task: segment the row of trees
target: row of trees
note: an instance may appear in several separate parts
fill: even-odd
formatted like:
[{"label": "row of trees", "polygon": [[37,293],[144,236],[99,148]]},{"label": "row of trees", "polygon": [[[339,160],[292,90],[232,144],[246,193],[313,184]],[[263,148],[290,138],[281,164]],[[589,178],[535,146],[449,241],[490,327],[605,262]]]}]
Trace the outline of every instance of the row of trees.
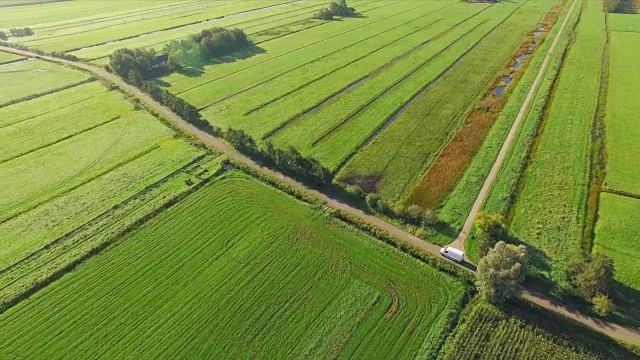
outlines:
[{"label": "row of trees", "polygon": [[322,9],[317,12],[314,16],[314,18],[324,20],[333,20],[335,16],[342,17],[353,17],[357,15],[356,10],[353,8],[348,6],[345,0],[341,0],[339,1],[330,3],[328,8]]},{"label": "row of trees", "polygon": [[146,49],[138,48],[134,49],[124,48],[115,51],[110,57],[109,65],[107,69],[132,83],[137,86],[141,86],[144,81],[149,79],[167,74],[169,69],[166,63],[156,61],[156,52],[152,49]]},{"label": "row of trees", "polygon": [[223,137],[235,148],[241,152],[274,167],[284,174],[291,176],[303,182],[311,185],[320,187],[332,183],[332,176],[331,172],[314,159],[305,157],[292,147],[282,149],[274,147],[270,142],[266,142],[264,146],[259,146],[253,138],[240,129],[229,129],[223,133]]},{"label": "row of trees", "polygon": [[[14,37],[24,37],[31,36],[35,34],[33,30],[28,27],[24,27],[26,28],[12,28],[9,30],[10,34]],[[5,32],[3,34],[6,36]]]},{"label": "row of trees", "polygon": [[172,71],[177,71],[185,67],[199,67],[211,59],[227,55],[252,45],[245,32],[239,29],[227,29],[216,27],[213,28],[204,30],[185,39],[179,40],[174,40],[166,44],[163,51],[168,55],[168,64]]}]

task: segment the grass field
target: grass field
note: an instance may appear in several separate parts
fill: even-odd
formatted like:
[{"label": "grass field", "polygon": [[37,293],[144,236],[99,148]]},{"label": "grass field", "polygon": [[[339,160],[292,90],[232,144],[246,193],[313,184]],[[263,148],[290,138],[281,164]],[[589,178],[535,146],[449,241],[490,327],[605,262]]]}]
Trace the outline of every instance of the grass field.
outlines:
[{"label": "grass field", "polygon": [[640,33],[640,17],[636,14],[617,14],[613,13],[609,15],[609,22],[610,30],[616,32],[616,31],[625,32],[631,32]]},{"label": "grass field", "polygon": [[569,51],[546,114],[545,123],[526,171],[523,186],[517,198],[510,229],[520,239],[528,244],[534,251],[533,262],[538,272],[561,283],[565,280],[565,267],[568,262],[579,257],[583,249],[583,233],[588,185],[591,142],[591,131],[598,101],[601,67],[601,57],[593,54],[602,54],[606,38],[604,26],[604,15],[601,1],[593,0],[587,2],[578,25],[575,39]]},{"label": "grass field", "polygon": [[[11,12],[11,20],[0,22],[0,27],[29,26],[35,31],[35,36],[13,39],[9,39],[32,47],[36,47],[46,51],[70,51],[150,33],[197,23],[256,9],[263,8],[285,2],[284,0],[222,1],[163,1],[159,2],[139,1],[91,1],[53,3],[45,5],[0,9],[0,15],[10,16],[5,12]],[[55,15],[48,15],[53,11]]]},{"label": "grass field", "polygon": [[[444,200],[438,212],[440,217],[457,229],[461,228],[491,168],[521,106],[559,29],[564,18],[570,8],[566,5],[559,14],[559,18],[556,24],[549,32],[544,41],[535,51],[531,57],[527,68],[506,100],[503,108],[483,143],[454,188]],[[579,18],[579,9],[575,9],[558,44],[558,49],[553,56],[537,95],[534,99],[531,112],[526,116],[518,136],[494,184],[486,203],[487,211],[503,213],[506,211],[491,204],[498,198],[505,202],[510,198],[514,188],[515,180],[506,185],[508,177],[517,178],[521,173],[522,166],[516,165],[524,160],[528,152],[526,148],[533,140],[537,118],[541,115],[541,111],[546,100],[552,82],[559,70],[562,57],[571,37],[572,31]]]},{"label": "grass field", "polygon": [[33,94],[43,93],[67,86],[75,84],[88,79],[89,75],[64,67],[38,60],[28,60],[4,65],[0,66],[0,83],[9,84],[13,86],[3,86],[0,90],[0,107],[12,102]]},{"label": "grass field", "polygon": [[4,66],[3,69],[20,65],[27,67],[11,77],[12,98],[0,97],[0,102],[16,98],[15,93],[29,97],[44,90],[52,92],[29,100],[18,100],[12,105],[0,107],[0,141],[4,144],[0,160],[0,237],[4,240],[0,252],[0,309],[37,284],[102,244],[143,216],[162,207],[164,203],[190,189],[184,182],[196,185],[203,179],[193,178],[187,171],[214,171],[216,165],[205,165],[212,156],[205,150],[193,146],[145,111],[137,109],[118,92],[109,90],[96,81],[54,91],[66,83],[87,78],[86,74],[42,61],[25,61]]},{"label": "grass field", "polygon": [[640,220],[640,200],[608,193],[601,193],[599,212],[599,218],[596,230],[596,238],[594,251],[609,256],[614,260],[617,280],[630,287],[640,292],[640,273],[639,269],[640,251],[640,244],[637,240],[637,225]]},{"label": "grass field", "polygon": [[0,354],[11,357],[16,354],[34,359],[62,354],[73,357],[118,358],[134,356],[139,358],[250,357],[276,358],[377,357],[398,358],[433,357],[441,344],[450,313],[458,308],[464,289],[454,280],[397,251],[342,225],[245,175],[229,174],[207,186],[124,239],[115,247],[0,316],[0,332],[11,335],[0,346]]},{"label": "grass field", "polygon": [[[267,139],[282,147],[293,145],[305,155],[313,157],[338,174],[338,180],[349,183],[364,178],[379,178],[378,183],[367,191],[376,191],[390,201],[403,200],[430,162],[461,123],[467,110],[492,82],[526,35],[535,28],[543,13],[553,5],[553,1],[533,2],[524,1],[490,6],[483,4],[463,4],[445,1],[431,2],[361,2],[349,3],[362,13],[361,18],[326,23],[263,42],[238,55],[239,59],[207,66],[200,72],[185,74],[176,73],[162,79],[160,83],[199,109],[207,120],[216,126],[240,128],[259,139]],[[442,95],[453,92],[461,95],[452,98]]]},{"label": "grass field", "polygon": [[613,31],[610,36],[610,67],[606,114],[607,167],[605,185],[612,188],[640,195],[640,170],[636,164],[640,156],[640,144],[636,141],[640,136],[640,127],[637,121],[637,115],[640,111],[640,104],[637,100],[640,96],[640,70],[637,65],[637,54],[632,50],[640,41],[640,33]]},{"label": "grass field", "polygon": [[13,62],[15,61],[23,58],[21,56],[3,52],[0,52],[0,65],[2,65],[8,62]]},{"label": "grass field", "polygon": [[509,310],[505,311],[483,302],[475,301],[470,304],[464,312],[461,320],[452,336],[448,340],[439,359],[446,360],[457,360],[472,359],[476,360],[511,359],[531,360],[560,359],[568,360],[607,359],[635,359],[638,355],[605,337],[593,334],[586,334],[579,327],[523,304],[509,305]]}]

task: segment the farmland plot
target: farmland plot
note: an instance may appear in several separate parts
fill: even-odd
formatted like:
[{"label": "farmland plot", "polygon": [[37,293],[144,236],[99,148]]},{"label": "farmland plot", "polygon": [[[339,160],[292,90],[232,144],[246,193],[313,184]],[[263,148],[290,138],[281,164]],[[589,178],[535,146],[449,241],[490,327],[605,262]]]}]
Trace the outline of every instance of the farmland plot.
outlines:
[{"label": "farmland plot", "polygon": [[608,15],[609,17],[609,22],[610,30],[616,32],[616,31],[625,32],[631,32],[640,33],[640,17],[636,14],[620,14],[612,13]]},{"label": "farmland plot", "polygon": [[[457,228],[461,228],[494,162],[520,108],[561,25],[561,20],[559,20],[533,55],[527,68],[513,90],[485,140],[462,177],[448,196],[439,210],[440,217]],[[580,10],[576,9],[571,16],[566,28],[559,41],[558,46],[530,109],[521,126],[519,133],[510,150],[491,190],[484,207],[486,212],[507,214],[515,190],[535,135],[554,81],[558,75],[564,55],[580,15]],[[559,19],[564,19],[569,9],[567,5],[559,15]]]},{"label": "farmland plot", "polygon": [[83,73],[64,67],[38,60],[30,60],[2,65],[0,67],[0,84],[11,84],[11,86],[2,86],[0,89],[0,107],[30,95],[48,92],[60,88],[74,85],[86,80],[90,77]]},{"label": "farmland plot", "polygon": [[547,112],[544,125],[525,175],[523,186],[518,196],[513,213],[511,229],[517,237],[537,250],[532,261],[541,273],[561,283],[566,280],[565,268],[568,262],[579,257],[583,247],[583,234],[588,186],[591,143],[591,131],[598,101],[601,69],[601,58],[593,54],[602,54],[606,38],[604,23],[605,18],[600,1],[594,0],[588,2],[581,16],[574,42],[570,48]]},{"label": "farmland plot", "polygon": [[594,251],[609,256],[614,260],[616,272],[616,280],[640,292],[640,271],[639,267],[640,255],[640,241],[637,237],[638,226],[640,219],[640,200],[608,193],[601,193],[599,212],[599,217],[596,229],[596,237]]},{"label": "farmland plot", "polygon": [[[184,171],[203,172],[213,170],[215,166],[202,166],[213,156],[182,139],[146,112],[137,109],[118,92],[108,90],[96,81],[74,86],[0,108],[0,141],[4,144],[0,159],[0,238],[4,239],[0,252],[0,309],[31,288],[108,241],[140,218],[160,208],[167,202],[190,189],[184,184],[195,185],[206,179],[201,176],[192,177]],[[39,78],[36,72],[30,80],[40,87],[64,80],[64,76],[82,78],[85,74],[40,61],[24,61],[48,69]],[[29,88],[16,78],[11,78],[15,88],[27,92]]]},{"label": "farmland plot", "polygon": [[20,56],[8,53],[0,52],[0,65],[5,64],[9,62],[13,62],[24,58]]},{"label": "farmland plot", "polygon": [[[607,359],[634,359],[637,355],[609,339],[595,334],[586,334],[583,329],[567,323],[562,319],[554,318],[536,309],[520,305],[522,308],[510,306],[510,311],[506,312],[486,303],[477,301],[471,303],[464,313],[454,333],[446,343],[440,358],[444,360],[457,360],[472,359],[476,360],[511,359],[531,360],[562,359],[568,360]],[[519,314],[525,314],[527,319],[521,318]]]},{"label": "farmland plot", "polygon": [[447,142],[455,130],[461,123],[468,109],[493,81],[498,71],[506,65],[514,51],[527,33],[538,22],[541,15],[552,4],[543,2],[522,2],[499,5],[507,9],[506,15],[494,17],[492,26],[485,30],[485,34],[465,52],[451,62],[426,90],[417,89],[418,95],[404,104],[400,103],[382,118],[388,121],[381,127],[382,132],[353,157],[341,171],[338,178],[343,180],[374,177],[380,179],[376,190],[384,197],[393,201],[403,200],[434,157]]},{"label": "farmland plot", "polygon": [[605,186],[633,194],[640,195],[640,169],[637,164],[640,157],[640,145],[637,140],[640,136],[640,125],[637,120],[640,112],[640,70],[637,65],[637,52],[633,51],[640,41],[640,33],[613,31],[610,36],[610,60],[609,83],[606,111],[606,128],[607,166]]},{"label": "farmland plot", "polygon": [[[18,42],[47,51],[70,51],[144,34],[187,25],[275,5],[285,2],[284,0],[257,0],[248,2],[244,1],[199,1],[191,2],[177,1],[161,6],[156,6],[149,8],[137,8],[130,12],[111,14],[107,12],[98,17],[92,14],[86,17],[77,17],[70,13],[70,18],[56,22],[33,23],[26,21],[21,26],[31,26],[35,32],[35,36],[14,39]],[[42,11],[38,6],[33,9],[34,14]]]},{"label": "farmland plot", "polygon": [[227,358],[302,358],[355,357],[409,358],[435,356],[441,344],[450,313],[459,307],[464,289],[457,282],[398,251],[343,225],[244,175],[231,173],[220,178],[167,211],[104,253],[0,316],[0,331],[9,337],[0,344],[0,355],[11,357],[16,353],[36,360],[62,354],[72,357],[110,358]]}]

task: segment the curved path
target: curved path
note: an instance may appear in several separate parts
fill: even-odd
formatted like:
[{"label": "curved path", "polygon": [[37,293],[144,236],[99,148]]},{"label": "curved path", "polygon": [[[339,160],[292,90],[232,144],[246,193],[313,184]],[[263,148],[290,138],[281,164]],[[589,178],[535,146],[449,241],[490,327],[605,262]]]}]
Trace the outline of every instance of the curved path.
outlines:
[{"label": "curved path", "polygon": [[483,205],[503,164],[514,139],[516,138],[521,124],[528,112],[532,102],[546,73],[559,42],[578,1],[574,0],[553,42],[548,51],[535,79],[528,92],[526,97],[523,102],[497,157],[478,195],[458,237],[450,246],[461,249],[465,249],[464,244],[471,232],[476,217]]},{"label": "curved path", "polygon": [[[325,202],[329,207],[342,210],[359,217],[365,221],[399,238],[436,256],[440,256],[440,247],[422,240],[411,234],[381,219],[366,213],[361,210],[309,187],[257,163],[232,148],[220,139],[213,136],[195,127],[170,110],[166,108],[136,87],[128,84],[117,76],[99,67],[80,62],[75,62],[25,51],[0,46],[0,50],[69,66],[88,72],[97,77],[116,86],[125,92],[137,98],[187,134],[195,137],[204,143],[215,148],[230,157],[270,176],[278,178],[284,183],[314,196]],[[542,295],[527,291],[521,297],[541,307],[557,313],[594,330],[619,339],[640,344],[640,333],[632,329],[619,326],[613,323],[606,322],[577,313],[565,306],[553,302]],[[469,266],[464,268],[470,271],[474,271],[475,267]]]}]

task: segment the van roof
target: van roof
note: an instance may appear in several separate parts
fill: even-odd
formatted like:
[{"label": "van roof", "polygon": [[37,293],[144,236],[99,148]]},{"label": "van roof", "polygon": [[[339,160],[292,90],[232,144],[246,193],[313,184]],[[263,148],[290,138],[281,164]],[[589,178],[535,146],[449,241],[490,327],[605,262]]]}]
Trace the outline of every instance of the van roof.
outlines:
[{"label": "van roof", "polygon": [[458,249],[451,247],[447,247],[447,252],[455,254],[461,257],[465,256],[464,255],[464,252]]}]

